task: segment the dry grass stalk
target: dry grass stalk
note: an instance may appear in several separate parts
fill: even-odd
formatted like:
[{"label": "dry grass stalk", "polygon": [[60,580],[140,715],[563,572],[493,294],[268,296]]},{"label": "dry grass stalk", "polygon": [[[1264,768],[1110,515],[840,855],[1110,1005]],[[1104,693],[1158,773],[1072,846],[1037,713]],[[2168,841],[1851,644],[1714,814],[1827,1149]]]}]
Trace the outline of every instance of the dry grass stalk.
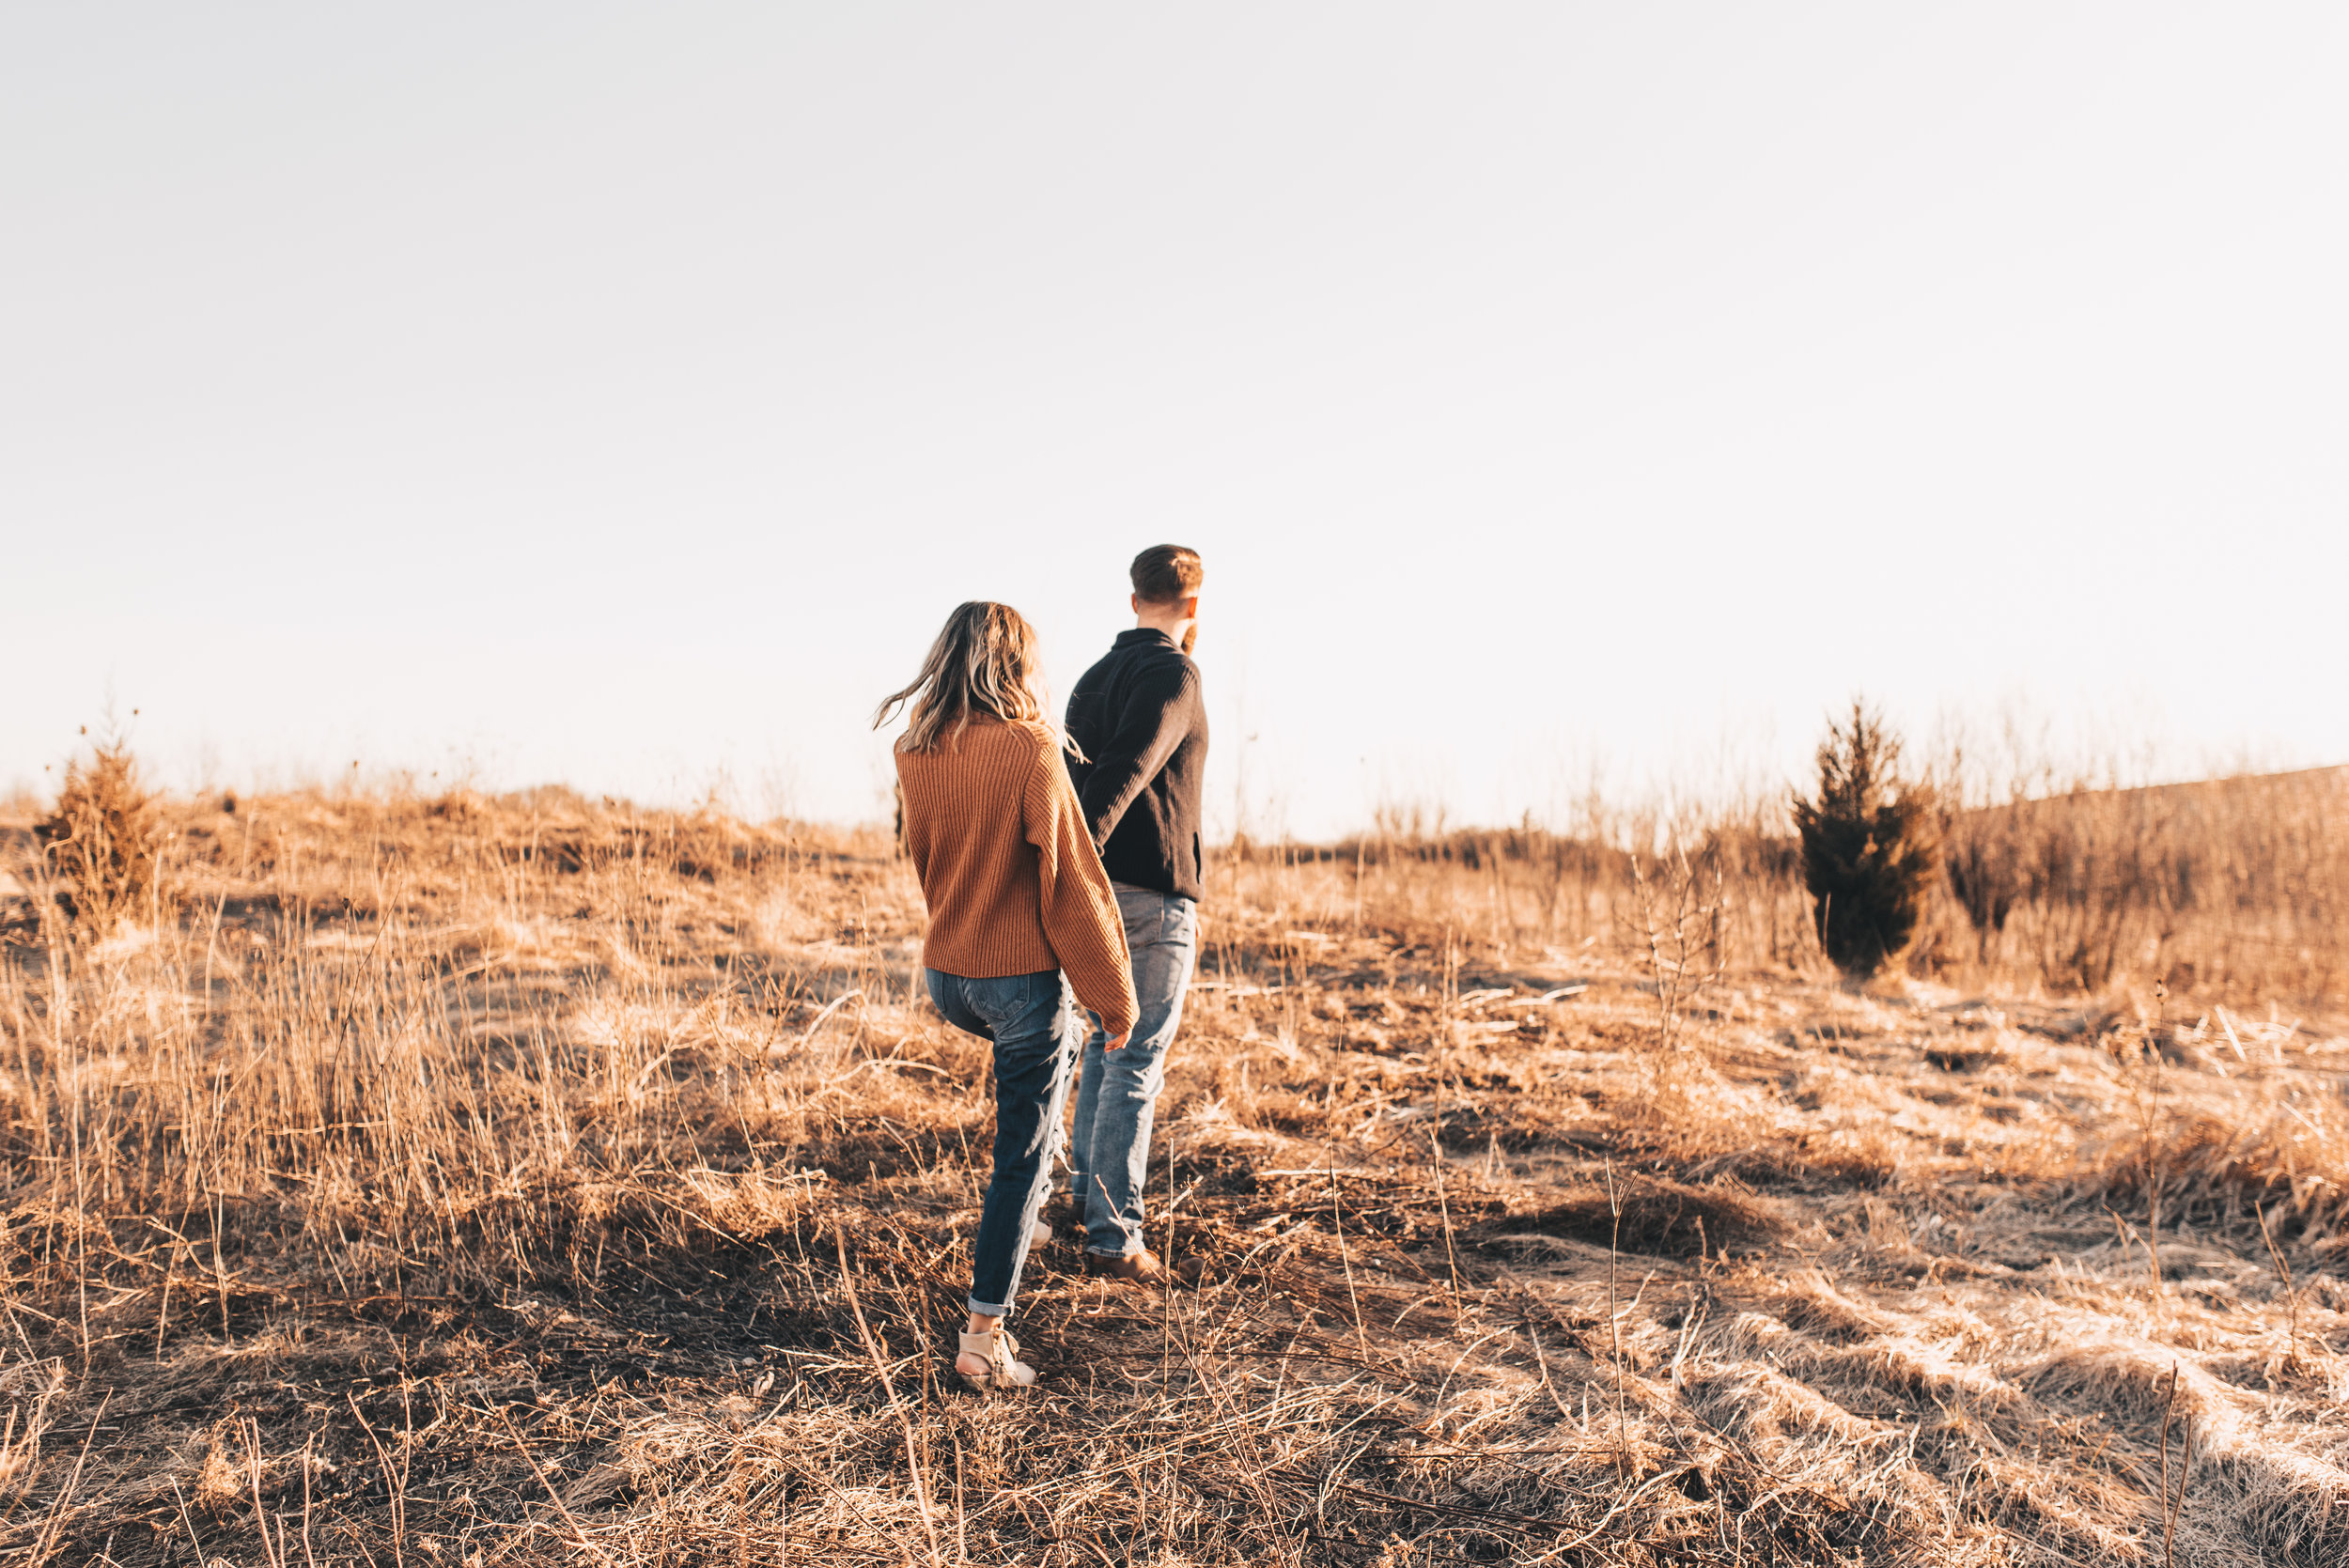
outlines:
[{"label": "dry grass stalk", "polygon": [[887,1361],[864,1314],[857,1294],[853,1268],[848,1258],[845,1234],[836,1223],[832,1233],[843,1287],[864,1350],[870,1358],[892,1410],[903,1426],[907,1465],[932,1562],[938,1560],[939,1542],[913,1422],[897,1392]]},{"label": "dry grass stalk", "polygon": [[2287,1361],[2296,1363],[2299,1358],[2298,1292],[2292,1269],[2276,1242],[2268,1220],[2264,1203],[2256,1203],[2254,1207],[2263,1243],[2275,1267],[2282,1285],[2287,1307]]}]

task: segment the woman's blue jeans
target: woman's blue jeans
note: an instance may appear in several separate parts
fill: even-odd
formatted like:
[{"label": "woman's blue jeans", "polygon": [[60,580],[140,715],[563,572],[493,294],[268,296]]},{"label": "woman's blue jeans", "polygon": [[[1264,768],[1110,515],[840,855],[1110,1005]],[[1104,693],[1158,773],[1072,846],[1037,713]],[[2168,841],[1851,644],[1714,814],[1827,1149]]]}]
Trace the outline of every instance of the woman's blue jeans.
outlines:
[{"label": "woman's blue jeans", "polygon": [[975,1241],[970,1312],[990,1316],[1009,1314],[1035,1219],[1050,1188],[1051,1158],[1057,1150],[1065,1104],[1082,1030],[1057,970],[1009,977],[971,979],[926,969],[927,990],[938,1010],[955,1026],[994,1043],[993,1090],[997,1107],[992,1172]]}]

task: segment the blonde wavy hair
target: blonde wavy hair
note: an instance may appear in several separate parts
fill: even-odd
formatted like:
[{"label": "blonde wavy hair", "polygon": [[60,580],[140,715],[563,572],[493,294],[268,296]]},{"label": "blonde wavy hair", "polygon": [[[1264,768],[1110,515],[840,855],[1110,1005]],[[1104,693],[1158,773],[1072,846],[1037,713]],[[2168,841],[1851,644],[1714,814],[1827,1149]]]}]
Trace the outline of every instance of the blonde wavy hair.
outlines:
[{"label": "blonde wavy hair", "polygon": [[[1038,641],[1031,624],[1011,606],[990,601],[969,601],[957,607],[931,645],[916,679],[883,701],[876,710],[874,728],[879,728],[903,709],[909,725],[895,746],[901,752],[931,752],[957,737],[975,718],[990,717],[1005,722],[1050,723],[1045,715]],[[1074,751],[1064,734],[1060,742]]]}]

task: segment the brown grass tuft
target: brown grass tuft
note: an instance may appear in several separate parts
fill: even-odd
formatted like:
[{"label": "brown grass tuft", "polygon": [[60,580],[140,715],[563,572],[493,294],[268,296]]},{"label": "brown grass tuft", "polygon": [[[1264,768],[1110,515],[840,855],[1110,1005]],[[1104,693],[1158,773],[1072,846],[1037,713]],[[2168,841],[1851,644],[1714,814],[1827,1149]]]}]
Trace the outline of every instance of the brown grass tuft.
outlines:
[{"label": "brown grass tuft", "polygon": [[54,900],[69,922],[101,932],[123,919],[148,913],[158,890],[159,817],[155,797],[143,786],[136,761],[123,737],[112,733],[94,745],[90,757],[70,761],[54,809],[34,826],[45,868],[54,881]]}]

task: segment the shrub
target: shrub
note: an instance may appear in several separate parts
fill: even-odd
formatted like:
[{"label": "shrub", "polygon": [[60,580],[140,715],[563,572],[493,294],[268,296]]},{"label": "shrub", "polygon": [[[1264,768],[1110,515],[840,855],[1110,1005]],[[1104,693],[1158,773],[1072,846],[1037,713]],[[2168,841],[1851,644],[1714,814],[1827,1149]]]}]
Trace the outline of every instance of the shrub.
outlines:
[{"label": "shrub", "polygon": [[95,745],[87,761],[70,762],[54,811],[35,827],[46,861],[59,883],[56,901],[72,923],[98,928],[109,925],[147,904],[154,889],[159,834],[155,798],[141,785],[136,763],[123,737],[114,735]]},{"label": "shrub", "polygon": [[1946,813],[1943,825],[1943,856],[1950,886],[1974,934],[1976,962],[1987,962],[1993,946],[2026,891],[2019,841],[2011,812],[1977,811]]},{"label": "shrub", "polygon": [[1855,700],[1847,722],[1832,722],[1817,755],[1819,776],[1817,799],[1793,800],[1807,887],[1814,902],[1813,920],[1823,950],[1846,973],[1861,979],[1873,974],[1906,948],[1918,924],[1939,864],[1936,817],[1928,790],[1903,785],[1897,773],[1901,744],[1879,715]]}]

